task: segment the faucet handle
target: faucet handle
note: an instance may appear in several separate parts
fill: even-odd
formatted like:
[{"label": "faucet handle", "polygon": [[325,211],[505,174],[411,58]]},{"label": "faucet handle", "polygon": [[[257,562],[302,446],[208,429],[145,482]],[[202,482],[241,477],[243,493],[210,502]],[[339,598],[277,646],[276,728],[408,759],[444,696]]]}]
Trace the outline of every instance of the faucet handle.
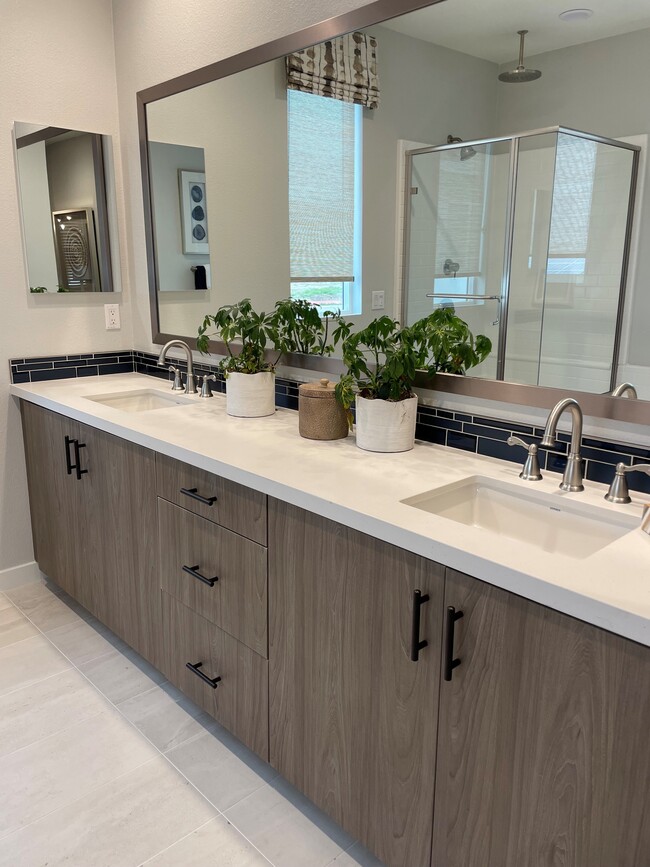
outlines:
[{"label": "faucet handle", "polygon": [[518,477],[528,481],[537,481],[543,478],[541,473],[538,456],[538,445],[535,443],[527,443],[517,436],[511,435],[506,442],[510,446],[520,446],[525,448],[528,453],[524,466]]},{"label": "faucet handle", "polygon": [[207,374],[198,377],[201,382],[200,397],[203,398],[209,398],[213,397],[212,391],[210,385],[210,381],[216,382],[217,378],[215,374]]},{"label": "faucet handle", "polygon": [[170,364],[168,368],[169,373],[174,373],[174,380],[172,386],[172,391],[184,391],[185,389],[182,380],[181,373],[180,369]]},{"label": "faucet handle", "polygon": [[620,504],[626,504],[631,502],[626,474],[630,472],[641,471],[650,474],[650,464],[625,465],[622,461],[616,465],[615,476],[604,498],[610,502]]}]

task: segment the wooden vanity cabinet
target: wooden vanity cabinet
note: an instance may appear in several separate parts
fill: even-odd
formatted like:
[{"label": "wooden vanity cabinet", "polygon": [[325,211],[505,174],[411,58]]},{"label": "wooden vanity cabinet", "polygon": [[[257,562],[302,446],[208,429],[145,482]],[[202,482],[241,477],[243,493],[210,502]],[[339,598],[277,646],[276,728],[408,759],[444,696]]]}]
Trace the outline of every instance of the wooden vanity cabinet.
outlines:
[{"label": "wooden vanity cabinet", "polygon": [[40,569],[155,666],[160,666],[160,594],[158,573],[155,468],[154,453],[125,440],[76,422],[23,400],[21,404],[35,554]]},{"label": "wooden vanity cabinet", "polygon": [[28,402],[20,401],[35,558],[43,572],[73,597],[80,600],[89,595],[84,580],[85,573],[78,521],[84,513],[83,494],[72,470],[67,469],[73,462],[73,442],[81,440],[81,427],[78,423]]},{"label": "wooden vanity cabinet", "polygon": [[[388,865],[425,867],[430,857],[442,627],[443,568],[427,560],[330,521],[278,501],[269,500],[269,664],[270,764]],[[415,590],[430,598],[420,606],[420,641],[426,641],[417,662],[411,660]]]},{"label": "wooden vanity cabinet", "polygon": [[450,681],[441,683],[436,776],[432,867],[648,867],[650,860],[650,649],[459,573],[447,569],[444,604],[464,613],[454,626],[454,655],[461,660]]}]

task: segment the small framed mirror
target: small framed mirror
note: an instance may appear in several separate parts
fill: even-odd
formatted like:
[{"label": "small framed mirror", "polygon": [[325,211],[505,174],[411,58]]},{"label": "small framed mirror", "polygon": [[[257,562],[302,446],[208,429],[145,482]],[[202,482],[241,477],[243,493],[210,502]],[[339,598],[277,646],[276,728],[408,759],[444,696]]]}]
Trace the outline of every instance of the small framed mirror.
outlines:
[{"label": "small framed mirror", "polygon": [[116,212],[111,137],[89,132],[17,122],[14,126],[19,197],[23,232],[24,249],[29,292],[33,294],[108,293],[120,291]]}]

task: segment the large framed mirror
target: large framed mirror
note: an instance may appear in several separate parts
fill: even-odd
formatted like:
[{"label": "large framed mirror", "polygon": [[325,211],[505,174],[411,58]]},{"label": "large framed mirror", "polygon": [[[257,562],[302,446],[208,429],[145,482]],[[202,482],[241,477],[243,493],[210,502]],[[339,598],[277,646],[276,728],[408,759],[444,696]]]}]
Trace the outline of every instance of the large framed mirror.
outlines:
[{"label": "large framed mirror", "polygon": [[36,295],[74,293],[107,293],[121,291],[112,145],[111,137],[90,132],[16,121],[14,128],[17,177],[29,293]]},{"label": "large framed mirror", "polygon": [[[263,310],[289,295],[341,310],[360,327],[384,312],[408,323],[441,305],[452,306],[474,331],[491,337],[493,354],[468,376],[437,375],[435,389],[540,407],[552,406],[559,396],[576,395],[590,415],[645,423],[650,399],[650,349],[645,334],[650,317],[650,249],[644,242],[650,227],[650,185],[646,184],[648,122],[638,108],[644,98],[641,69],[650,68],[650,16],[640,2],[612,5],[600,0],[580,15],[565,15],[558,4],[522,4],[516,0],[442,0],[432,3],[381,1],[138,94],[153,333],[156,343],[178,335],[192,341],[204,314],[246,296]],[[378,89],[373,105],[363,106],[295,85],[296,64],[286,58],[348,33],[365,59],[372,43]],[[291,365],[335,372],[343,367],[336,359],[290,358]],[[610,393],[627,381],[635,385],[616,398]],[[303,55],[320,64],[320,50]],[[338,39],[327,50],[345,51]]]}]

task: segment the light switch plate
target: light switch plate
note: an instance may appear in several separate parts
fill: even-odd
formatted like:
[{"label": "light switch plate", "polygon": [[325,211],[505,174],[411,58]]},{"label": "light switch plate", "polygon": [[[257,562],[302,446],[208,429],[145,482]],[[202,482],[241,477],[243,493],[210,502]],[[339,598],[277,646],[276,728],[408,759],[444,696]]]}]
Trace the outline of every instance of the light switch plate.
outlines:
[{"label": "light switch plate", "polygon": [[371,302],[371,310],[383,310],[385,307],[385,295],[384,291],[372,291]]},{"label": "light switch plate", "polygon": [[106,330],[120,330],[121,328],[120,311],[119,304],[104,304],[105,322],[105,326]]}]

